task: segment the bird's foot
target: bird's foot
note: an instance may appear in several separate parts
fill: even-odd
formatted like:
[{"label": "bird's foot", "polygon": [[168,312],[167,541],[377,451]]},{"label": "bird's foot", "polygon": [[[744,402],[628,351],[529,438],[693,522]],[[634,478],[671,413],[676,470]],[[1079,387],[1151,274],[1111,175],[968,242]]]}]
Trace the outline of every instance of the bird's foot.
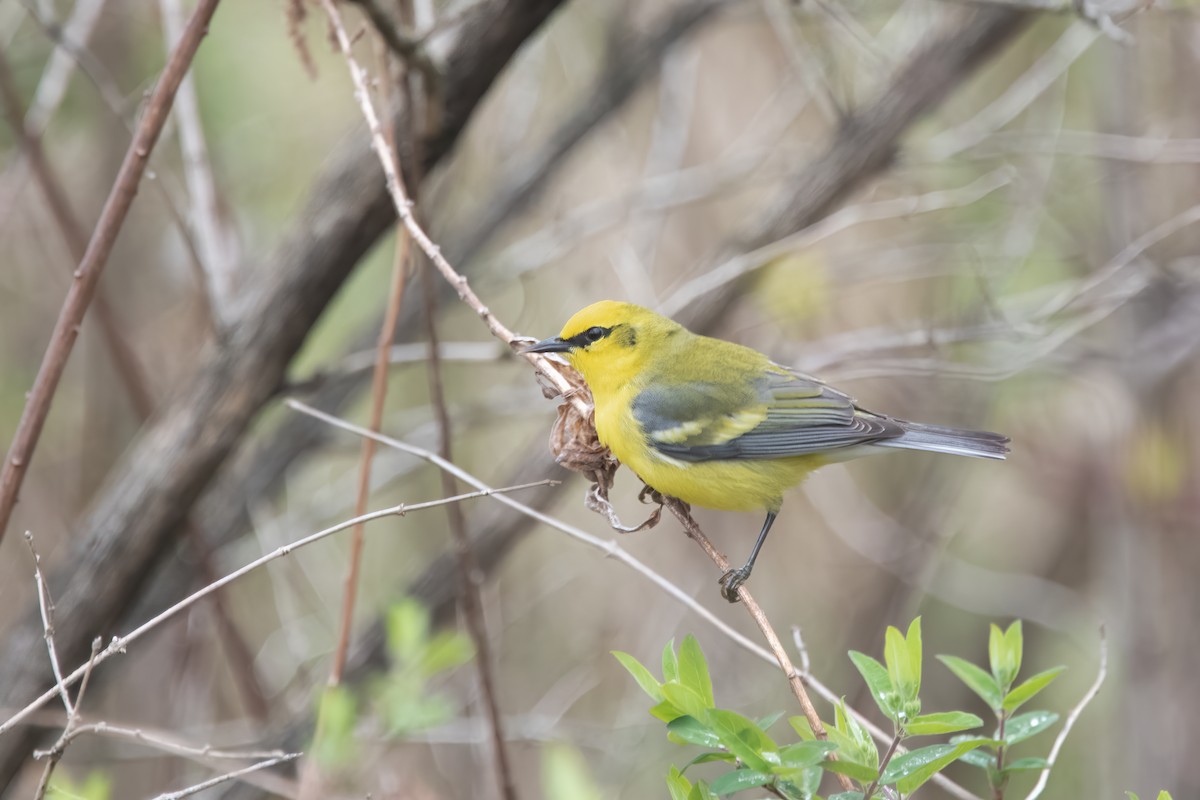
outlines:
[{"label": "bird's foot", "polygon": [[750,576],[751,570],[743,566],[743,567],[727,571],[721,578],[719,582],[721,586],[721,594],[728,602],[733,603],[739,602],[738,590]]}]

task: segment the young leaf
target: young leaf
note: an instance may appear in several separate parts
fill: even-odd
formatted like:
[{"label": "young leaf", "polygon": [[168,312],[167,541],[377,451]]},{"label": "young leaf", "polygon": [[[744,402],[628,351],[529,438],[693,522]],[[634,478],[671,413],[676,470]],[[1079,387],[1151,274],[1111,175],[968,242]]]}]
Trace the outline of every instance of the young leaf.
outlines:
[{"label": "young leaf", "polygon": [[[718,737],[727,750],[737,756],[747,767],[760,772],[770,772],[772,760],[778,761],[777,747],[767,734],[757,727],[753,721],[734,712],[720,709],[709,709],[703,719],[708,726]],[[775,758],[769,760],[764,754],[768,753]]]},{"label": "young leaf", "polygon": [[1011,684],[1019,673],[1023,658],[1023,635],[1022,622],[1018,619],[1011,624],[1005,634],[1005,654],[1004,665],[1008,679],[1006,686]]},{"label": "young leaf", "polygon": [[785,712],[779,711],[756,720],[758,727],[765,731],[769,730],[783,715]]},{"label": "young leaf", "polygon": [[923,652],[921,628],[921,617],[915,617],[910,624],[906,636],[906,648],[909,661],[908,670],[913,677],[915,685],[912,692],[912,696],[906,699],[910,701],[916,700],[919,692],[921,681]]},{"label": "young leaf", "polygon": [[672,720],[667,726],[669,735],[673,741],[697,745],[708,748],[717,748],[721,745],[719,737],[706,726],[693,717],[685,715]]},{"label": "young leaf", "polygon": [[982,669],[974,664],[959,657],[946,655],[937,655],[938,659],[960,679],[965,685],[982,698],[989,708],[997,709],[1001,707],[1003,696],[994,678]]},{"label": "young leaf", "polygon": [[885,633],[885,647],[884,652],[886,667],[890,680],[899,696],[901,702],[914,696],[914,682],[909,670],[910,661],[908,657],[906,642],[902,633],[893,626],[889,626]]},{"label": "young leaf", "polygon": [[935,774],[966,753],[981,746],[993,743],[990,739],[979,738],[962,741],[956,744],[939,744],[917,749],[894,757],[888,765],[880,779],[882,785],[896,784],[902,794],[910,794],[931,778]]},{"label": "young leaf", "polygon": [[773,776],[769,774],[750,769],[740,769],[723,774],[711,783],[711,791],[718,796],[732,794],[736,792],[751,788],[759,787],[771,782]]},{"label": "young leaf", "polygon": [[716,796],[710,789],[708,785],[703,781],[698,781],[688,796],[688,800],[716,800]]},{"label": "young leaf", "polygon": [[710,707],[695,691],[681,684],[672,682],[662,684],[661,690],[666,700],[682,712],[702,721]]},{"label": "young leaf", "polygon": [[667,786],[672,800],[689,800],[689,795],[693,789],[691,782],[676,768],[672,766],[667,777]]},{"label": "young leaf", "polygon": [[394,604],[388,609],[385,620],[385,636],[389,653],[396,662],[407,663],[414,661],[425,647],[429,636],[430,624],[429,611],[420,603],[410,598],[405,598]]},{"label": "young leaf", "polygon": [[867,731],[847,712],[843,698],[835,707],[835,729],[847,736],[850,741],[850,746],[838,742],[840,748],[846,751],[848,759],[869,765],[874,769],[878,769],[879,760],[877,747],[873,739]]},{"label": "young leaf", "polygon": [[671,638],[665,645],[662,655],[662,673],[664,682],[674,681],[678,680],[678,661],[674,647],[674,638]]},{"label": "young leaf", "polygon": [[722,751],[718,752],[710,752],[704,753],[690,760],[684,767],[684,771],[695,765],[719,761],[728,763],[733,766],[737,760],[733,754]]},{"label": "young leaf", "polygon": [[802,716],[794,716],[789,718],[789,723],[800,737],[804,741],[815,741],[816,737],[812,730],[809,722],[807,718]]},{"label": "young leaf", "polygon": [[848,655],[864,679],[873,698],[882,712],[891,720],[896,721],[897,717],[897,703],[899,699],[897,691],[887,669],[874,658],[861,652],[852,650]]},{"label": "young leaf", "polygon": [[699,695],[709,709],[715,705],[712,685],[706,661],[698,643],[694,636],[688,635],[680,646],[678,661],[678,679],[679,683],[691,689]]},{"label": "young leaf", "polygon": [[1022,656],[1022,632],[1021,623],[1019,619],[1012,623],[1007,632],[1003,632],[997,625],[991,624],[989,638],[989,660],[993,676],[1002,693],[1007,692],[1018,673]]},{"label": "young leaf", "polygon": [[612,654],[632,676],[647,695],[657,702],[662,702],[665,698],[659,681],[635,658],[630,654],[620,651],[612,651]]},{"label": "young leaf", "polygon": [[926,735],[951,733],[975,728],[980,726],[984,723],[978,716],[969,713],[953,711],[928,714],[917,717],[908,722],[905,727],[906,732],[911,735]]},{"label": "young leaf", "polygon": [[470,661],[474,656],[474,648],[470,639],[460,633],[448,631],[437,635],[429,643],[419,657],[419,666],[421,671],[427,678],[462,665]]},{"label": "young leaf", "polygon": [[822,762],[821,766],[828,772],[845,775],[862,783],[867,784],[875,780],[879,774],[877,769],[868,765],[848,760],[840,755],[837,760],[827,760]]},{"label": "young leaf", "polygon": [[655,705],[649,709],[649,713],[655,718],[667,723],[686,715],[686,712],[680,709],[669,701],[664,701]]},{"label": "young leaf", "polygon": [[780,757],[782,765],[790,769],[799,769],[814,766],[820,763],[830,752],[834,751],[838,748],[834,743],[822,741],[810,741],[790,745],[780,750]]},{"label": "young leaf", "polygon": [[1004,740],[1009,745],[1013,745],[1041,732],[1058,720],[1059,715],[1055,713],[1046,711],[1035,711],[1015,716],[1006,722]]},{"label": "young leaf", "polygon": [[1014,711],[1042,690],[1067,668],[1064,665],[1043,671],[1029,678],[1013,689],[1004,697],[1002,706],[1004,710],[1010,712]]}]

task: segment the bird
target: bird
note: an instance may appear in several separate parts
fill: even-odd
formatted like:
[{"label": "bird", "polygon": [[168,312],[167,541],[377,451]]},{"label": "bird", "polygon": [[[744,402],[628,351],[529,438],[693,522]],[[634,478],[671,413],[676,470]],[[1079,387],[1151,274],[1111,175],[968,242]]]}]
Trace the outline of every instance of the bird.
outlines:
[{"label": "bird", "polygon": [[559,335],[526,347],[525,353],[558,353],[583,376],[593,397],[596,433],[601,443],[653,490],[692,505],[728,511],[764,511],[767,515],[745,565],[725,572],[720,581],[723,598],[736,603],[782,505],[784,492],[821,466],[862,456],[903,449],[1003,460],[1007,456],[1009,438],[1001,434],[918,423],[867,410],[847,394],[810,375],[777,363],[751,347],[693,333],[669,318],[632,303],[604,300],[581,309],[566,322]]}]

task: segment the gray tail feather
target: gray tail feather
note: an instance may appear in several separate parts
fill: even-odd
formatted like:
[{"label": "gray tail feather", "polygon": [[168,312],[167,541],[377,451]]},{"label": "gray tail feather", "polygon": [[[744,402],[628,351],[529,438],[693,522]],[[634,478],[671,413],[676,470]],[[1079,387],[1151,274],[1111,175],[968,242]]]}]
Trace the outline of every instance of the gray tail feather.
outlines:
[{"label": "gray tail feather", "polygon": [[1007,436],[990,432],[961,429],[895,420],[903,427],[904,433],[899,437],[872,442],[878,446],[917,450],[1003,460],[1009,451],[1007,445],[1010,440]]}]

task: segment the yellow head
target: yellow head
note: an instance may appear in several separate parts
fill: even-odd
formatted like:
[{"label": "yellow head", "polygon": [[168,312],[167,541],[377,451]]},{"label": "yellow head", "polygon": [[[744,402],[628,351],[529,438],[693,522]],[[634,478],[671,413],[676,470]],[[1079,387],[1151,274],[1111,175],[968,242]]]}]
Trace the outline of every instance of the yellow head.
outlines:
[{"label": "yellow head", "polygon": [[599,301],[576,313],[564,326],[559,336],[544,340],[528,348],[526,352],[558,352],[564,354],[571,365],[581,373],[594,393],[605,393],[629,384],[635,377],[643,373],[648,363],[657,358],[669,357],[670,344],[686,337],[686,330],[677,323],[640,306],[617,301]]}]

